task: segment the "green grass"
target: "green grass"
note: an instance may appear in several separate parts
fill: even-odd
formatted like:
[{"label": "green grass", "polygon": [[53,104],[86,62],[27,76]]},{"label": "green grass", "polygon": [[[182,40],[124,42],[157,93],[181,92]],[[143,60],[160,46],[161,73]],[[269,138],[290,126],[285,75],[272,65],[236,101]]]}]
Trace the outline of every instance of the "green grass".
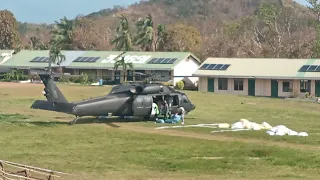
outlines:
[{"label": "green grass", "polygon": [[[317,104],[265,98],[245,97],[194,92],[187,92],[190,99],[197,106],[196,110],[189,114],[186,119],[186,124],[227,122],[232,123],[242,118],[261,123],[265,121],[273,125],[283,124],[294,130],[308,132],[310,137],[270,137],[264,131],[254,132],[236,132],[210,135],[210,128],[196,128],[174,129],[168,131],[154,130],[155,126],[162,126],[152,122],[132,123],[83,123],[68,127],[67,122],[74,117],[68,115],[30,109],[32,102],[36,99],[45,99],[41,93],[43,85],[20,85],[4,86],[0,85],[0,135],[1,159],[75,174],[77,179],[104,179],[108,177],[112,179],[181,179],[317,179],[320,160],[318,150],[319,140],[317,112],[319,108]],[[95,87],[59,85],[69,101],[107,94],[111,87]],[[231,137],[239,137],[247,140],[237,142],[229,141]],[[195,133],[197,138],[183,137]],[[270,145],[273,141],[279,144]],[[292,143],[287,147],[287,143]]]}]

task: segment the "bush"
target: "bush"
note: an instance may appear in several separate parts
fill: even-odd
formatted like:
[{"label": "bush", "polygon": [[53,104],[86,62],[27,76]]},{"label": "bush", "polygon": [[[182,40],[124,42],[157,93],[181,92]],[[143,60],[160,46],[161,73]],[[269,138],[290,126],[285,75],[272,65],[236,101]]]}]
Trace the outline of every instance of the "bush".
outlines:
[{"label": "bush", "polygon": [[176,89],[183,90],[184,88],[184,82],[182,81],[180,81],[176,83]]},{"label": "bush", "polygon": [[88,79],[88,75],[86,74],[82,75],[62,75],[59,79],[58,81],[62,83],[68,83],[72,82],[73,83],[86,84],[92,82]]},{"label": "bush", "polygon": [[40,76],[37,74],[31,74],[30,73],[29,78],[32,82],[37,81],[41,81]]},{"label": "bush", "polygon": [[71,76],[66,75],[62,75],[59,79],[58,81],[61,83],[69,83],[71,78],[69,77]]},{"label": "bush", "polygon": [[28,76],[23,74],[23,71],[14,69],[15,70],[12,70],[9,72],[2,74],[0,78],[1,78],[1,81],[11,82],[12,81],[14,82],[19,81],[23,81],[28,79]]}]

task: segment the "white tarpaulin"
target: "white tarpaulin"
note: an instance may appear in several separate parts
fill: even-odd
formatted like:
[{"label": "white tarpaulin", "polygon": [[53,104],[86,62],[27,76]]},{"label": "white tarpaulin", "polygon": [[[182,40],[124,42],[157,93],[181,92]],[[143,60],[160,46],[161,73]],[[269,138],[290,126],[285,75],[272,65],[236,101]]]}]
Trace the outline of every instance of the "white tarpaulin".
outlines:
[{"label": "white tarpaulin", "polygon": [[234,123],[230,125],[230,124],[226,123],[206,124],[189,125],[175,126],[165,126],[154,128],[160,130],[160,129],[179,128],[195,127],[212,128],[220,129],[224,129],[226,130],[221,130],[211,131],[211,133],[229,132],[242,131],[255,130],[253,131],[267,130],[266,133],[272,136],[282,136],[286,135],[293,136],[301,136],[305,137],[309,135],[305,132],[297,132],[290,129],[283,125],[280,125],[273,127],[269,124],[266,122],[264,122],[260,124],[253,122],[248,121],[250,120],[244,119],[240,119],[240,121]]},{"label": "white tarpaulin", "polygon": [[277,136],[282,136],[286,135],[293,136],[301,136],[305,137],[309,135],[305,132],[299,132],[301,133],[292,130],[283,125],[279,125],[277,126],[272,128],[267,131],[266,133],[272,136],[276,135]]},{"label": "white tarpaulin", "polygon": [[[235,123],[231,125],[231,129],[234,130],[240,131],[241,130],[257,130],[255,131],[262,130],[267,130],[266,133],[272,136],[282,136],[286,135],[293,136],[301,136],[305,137],[309,135],[305,132],[297,132],[290,129],[283,125],[280,125],[273,127],[269,124],[266,122],[261,123],[263,124],[254,123],[256,122],[251,122],[245,119],[240,119],[240,121]],[[219,132],[219,131],[212,131],[215,132]],[[224,132],[225,131],[221,131],[220,132]]]}]

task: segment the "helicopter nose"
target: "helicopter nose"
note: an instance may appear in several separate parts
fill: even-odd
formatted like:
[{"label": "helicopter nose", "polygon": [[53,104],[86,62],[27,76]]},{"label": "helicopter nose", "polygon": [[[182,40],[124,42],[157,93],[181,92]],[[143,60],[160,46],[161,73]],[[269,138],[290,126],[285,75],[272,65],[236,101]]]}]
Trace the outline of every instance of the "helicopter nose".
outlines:
[{"label": "helicopter nose", "polygon": [[196,107],[193,103],[193,107],[192,109],[193,111]]}]

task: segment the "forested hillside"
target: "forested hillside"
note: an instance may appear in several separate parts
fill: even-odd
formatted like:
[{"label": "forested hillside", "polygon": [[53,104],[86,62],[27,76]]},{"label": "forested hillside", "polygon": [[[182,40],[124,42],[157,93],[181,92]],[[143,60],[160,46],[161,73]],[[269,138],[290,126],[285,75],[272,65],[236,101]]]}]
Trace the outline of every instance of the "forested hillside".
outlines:
[{"label": "forested hillside", "polygon": [[83,16],[78,16],[75,21],[63,18],[53,25],[18,24],[19,37],[21,44],[20,48],[47,49],[49,41],[53,39],[49,32],[53,31],[54,38],[58,38],[62,43],[61,49],[104,50],[134,50],[157,51],[191,51],[203,59],[209,56],[222,57],[250,57],[307,58],[312,56],[316,39],[315,17],[312,11],[291,0],[175,0],[150,0],[137,3],[125,8],[119,6],[112,9],[106,9]]}]

